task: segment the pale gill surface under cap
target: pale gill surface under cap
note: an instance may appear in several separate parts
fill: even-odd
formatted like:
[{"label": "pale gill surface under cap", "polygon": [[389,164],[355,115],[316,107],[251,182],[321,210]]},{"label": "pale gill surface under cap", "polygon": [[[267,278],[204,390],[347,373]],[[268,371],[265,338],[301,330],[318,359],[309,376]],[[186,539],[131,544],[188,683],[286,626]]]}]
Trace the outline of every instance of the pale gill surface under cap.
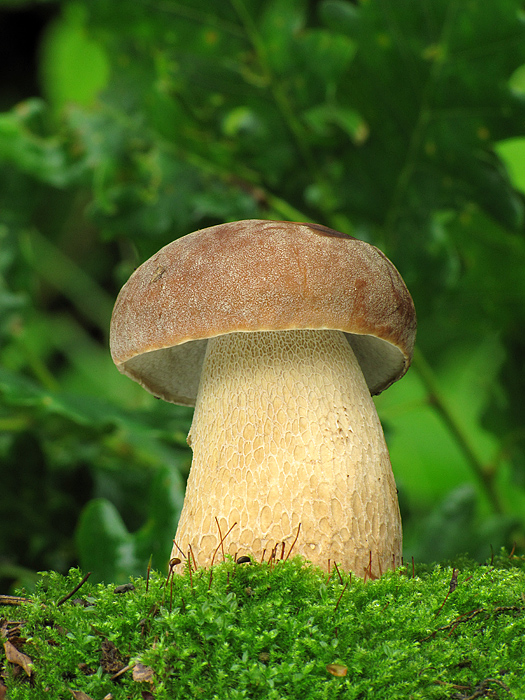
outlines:
[{"label": "pale gill surface under cap", "polygon": [[[191,548],[199,566],[209,566],[220,540],[216,517],[223,535],[237,523],[224,542],[225,552],[261,559],[265,548],[267,560],[273,547],[284,540],[287,553],[301,522],[301,529],[292,554],[299,554],[326,570],[329,560],[363,577],[372,553],[372,575],[401,564],[401,526],[396,489],[380,421],[355,356],[341,331],[291,331],[228,334],[209,341],[192,425],[188,439],[193,451],[193,461],[175,541],[185,554]],[[181,558],[179,549],[174,545],[172,556]]]}]

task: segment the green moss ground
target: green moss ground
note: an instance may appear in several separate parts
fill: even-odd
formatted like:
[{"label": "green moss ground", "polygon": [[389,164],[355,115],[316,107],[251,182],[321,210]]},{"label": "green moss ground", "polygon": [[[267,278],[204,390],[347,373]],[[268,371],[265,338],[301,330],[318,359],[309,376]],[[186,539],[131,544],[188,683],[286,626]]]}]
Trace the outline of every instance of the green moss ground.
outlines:
[{"label": "green moss ground", "polygon": [[0,632],[12,641],[5,653],[27,655],[9,662],[0,654],[0,699],[21,700],[42,698],[92,700],[203,698],[207,700],[262,698],[273,700],[323,698],[424,699],[525,698],[525,558],[503,555],[482,566],[470,562],[389,572],[376,581],[365,581],[334,571],[330,577],[305,565],[299,559],[271,564],[237,564],[229,560],[209,570],[188,571],[167,584],[164,576],[152,573],[146,590],[146,579],[132,580],[134,589],[115,593],[115,586],[85,583],[70,599],[58,604],[83,578],[77,569],[65,577],[53,573],[43,575],[36,592],[22,606],[0,606]]}]

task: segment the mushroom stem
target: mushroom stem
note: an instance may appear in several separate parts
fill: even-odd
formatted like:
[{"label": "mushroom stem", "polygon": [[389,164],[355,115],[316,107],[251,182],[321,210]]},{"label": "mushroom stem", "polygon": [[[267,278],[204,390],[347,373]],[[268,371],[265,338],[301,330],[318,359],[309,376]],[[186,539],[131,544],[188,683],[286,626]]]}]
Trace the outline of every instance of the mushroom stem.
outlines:
[{"label": "mushroom stem", "polygon": [[209,339],[188,443],[193,449],[193,460],[181,516],[175,539],[183,553],[191,547],[199,565],[208,566],[220,541],[217,522],[223,534],[236,523],[224,546],[226,552],[251,555],[258,560],[281,541],[291,545],[300,523],[300,535],[293,551],[326,570],[330,561],[361,576],[376,576],[401,562],[401,524],[395,483],[379,418],[356,358],[343,332],[326,330],[288,330],[229,334]]}]

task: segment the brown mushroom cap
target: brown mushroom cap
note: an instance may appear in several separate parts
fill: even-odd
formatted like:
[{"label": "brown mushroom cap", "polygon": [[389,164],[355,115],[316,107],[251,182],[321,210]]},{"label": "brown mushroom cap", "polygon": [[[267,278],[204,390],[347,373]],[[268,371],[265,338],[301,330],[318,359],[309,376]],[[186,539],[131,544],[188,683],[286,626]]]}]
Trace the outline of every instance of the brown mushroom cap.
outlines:
[{"label": "brown mushroom cap", "polygon": [[416,319],[413,301],[398,271],[382,252],[370,244],[319,225],[261,220],[246,220],[206,228],[178,239],[164,247],[136,270],[122,289],[116,301],[111,323],[110,342],[112,357],[119,370],[136,381],[154,395],[177,404],[194,406],[207,339],[228,333],[304,329],[330,329],[344,332],[359,362],[371,394],[378,394],[404,375],[410,364],[415,339]]}]

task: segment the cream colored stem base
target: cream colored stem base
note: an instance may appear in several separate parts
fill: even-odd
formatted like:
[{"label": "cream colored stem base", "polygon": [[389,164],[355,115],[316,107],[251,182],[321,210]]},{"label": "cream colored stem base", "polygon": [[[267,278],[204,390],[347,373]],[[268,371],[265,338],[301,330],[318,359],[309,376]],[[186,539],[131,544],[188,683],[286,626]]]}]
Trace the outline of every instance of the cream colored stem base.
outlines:
[{"label": "cream colored stem base", "polygon": [[[275,545],[280,559],[283,541],[286,555],[301,525],[292,556],[299,554],[325,570],[334,563],[361,576],[378,576],[387,569],[401,564],[401,525],[396,489],[381,425],[355,356],[341,331],[291,331],[230,334],[209,340],[189,441],[194,453],[184,504],[175,540],[185,555],[191,548],[199,566],[209,566],[220,541],[218,522],[222,536],[236,523],[223,545],[226,553],[250,556],[259,562],[265,553],[266,561]],[[172,557],[182,556],[174,545]],[[220,549],[215,561],[222,559]]]}]

